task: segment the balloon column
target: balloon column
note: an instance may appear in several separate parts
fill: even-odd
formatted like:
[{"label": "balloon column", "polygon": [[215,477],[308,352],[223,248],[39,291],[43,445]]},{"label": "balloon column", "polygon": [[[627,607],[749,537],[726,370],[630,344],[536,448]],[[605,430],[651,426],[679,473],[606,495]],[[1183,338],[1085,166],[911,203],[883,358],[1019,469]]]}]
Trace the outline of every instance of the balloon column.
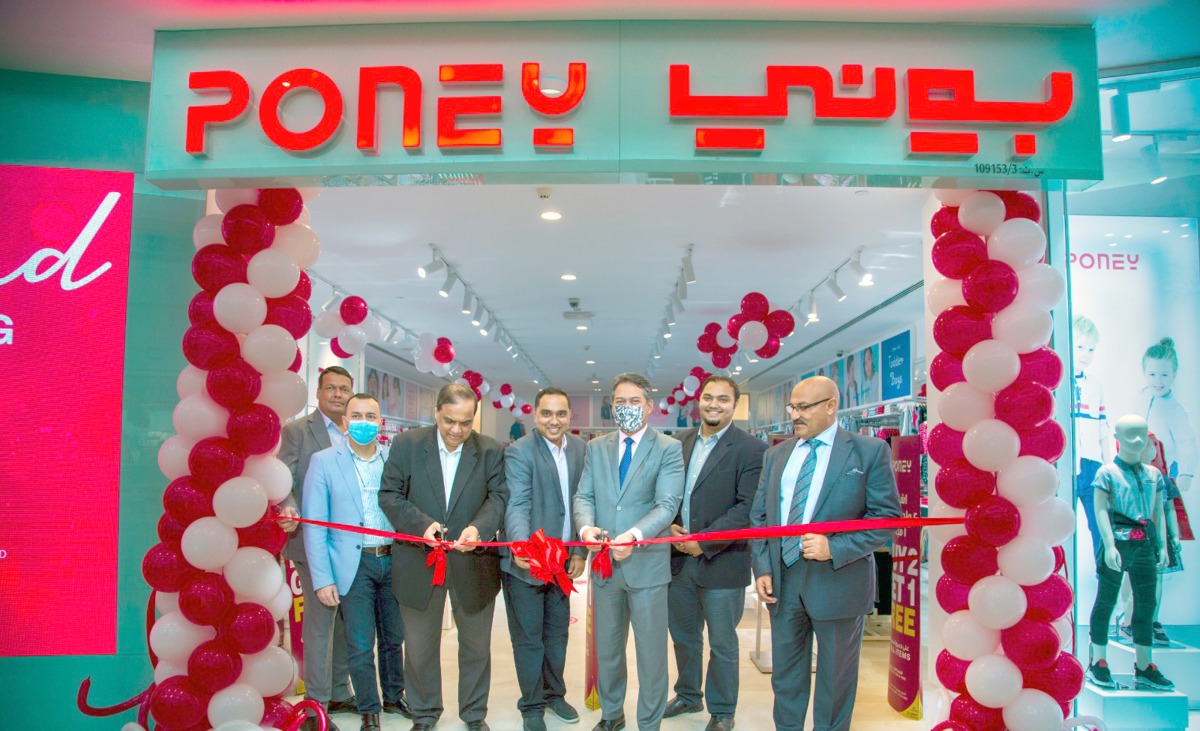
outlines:
[{"label": "balloon column", "polygon": [[331,339],[330,348],[338,358],[348,358],[362,351],[368,343],[382,341],[387,335],[387,328],[383,321],[369,312],[369,307],[363,298],[351,295],[343,299],[337,310],[330,310],[319,313],[313,322],[313,328],[320,337]]},{"label": "balloon column", "polygon": [[739,348],[754,352],[759,358],[768,359],[774,357],[779,351],[782,339],[791,335],[795,324],[793,316],[784,309],[772,309],[766,296],[757,292],[750,292],[742,298],[740,311],[730,317],[723,329],[719,323],[710,322],[697,340],[697,347],[700,352],[711,355],[713,366],[720,369],[728,368]]},{"label": "balloon column", "polygon": [[300,357],[296,341],[305,335],[313,319],[308,303],[311,286],[303,269],[316,262],[319,241],[308,225],[303,203],[315,191],[283,189],[220,191],[215,198],[224,213],[206,216],[194,228],[193,275],[201,290],[192,301],[182,347],[188,363],[176,381],[180,401],[172,417],[176,434],[165,441],[158,454],[160,468],[170,482],[163,493],[164,514],[157,525],[160,541],[145,554],[142,567],[145,580],[154,590],[158,617],[149,632],[155,683],[148,699],[149,713],[159,729],[205,729],[239,723],[284,728],[292,709],[281,697],[293,687],[294,665],[290,654],[277,646],[277,622],[291,609],[293,599],[277,557],[288,537],[277,524],[259,522],[290,494],[292,480],[288,467],[276,457],[282,422],[302,410],[307,401],[307,386],[298,373]]},{"label": "balloon column", "polygon": [[670,418],[677,416],[691,400],[699,400],[700,390],[705,380],[713,374],[706,371],[700,365],[691,369],[688,376],[683,379],[681,383],[674,388],[670,396],[660,398],[658,404],[661,414]]},{"label": "balloon column", "polygon": [[935,192],[943,207],[933,216],[932,264],[942,277],[927,287],[928,306],[935,317],[932,336],[939,350],[928,371],[937,395],[936,420],[929,437],[929,454],[939,467],[934,481],[937,501],[931,516],[964,515],[965,525],[930,530],[943,574],[936,584],[936,599],[948,615],[940,634],[945,648],[934,662],[938,679],[955,697],[945,727],[1031,731],[1059,729],[1083,683],[1083,668],[1068,651],[1074,638],[1071,623],[1072,589],[1062,575],[1062,545],[1074,532],[1075,520],[1071,505],[1056,496],[1059,480],[1053,464],[1065,450],[1065,431],[1053,420],[1054,390],[1062,379],[1062,361],[1047,347],[1052,331],[1050,310],[1065,295],[1062,277],[1043,262],[1047,244],[1037,203],[1026,193],[944,190]]}]

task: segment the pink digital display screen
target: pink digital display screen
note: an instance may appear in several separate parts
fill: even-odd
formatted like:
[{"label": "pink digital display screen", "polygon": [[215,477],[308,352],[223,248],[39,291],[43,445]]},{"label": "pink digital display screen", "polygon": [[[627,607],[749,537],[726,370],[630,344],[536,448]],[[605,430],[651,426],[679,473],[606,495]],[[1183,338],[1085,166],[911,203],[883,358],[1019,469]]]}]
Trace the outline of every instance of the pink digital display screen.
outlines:
[{"label": "pink digital display screen", "polygon": [[0,629],[0,656],[90,655],[115,653],[122,392],[133,185],[133,173],[0,165],[0,367],[8,384],[0,430]]}]

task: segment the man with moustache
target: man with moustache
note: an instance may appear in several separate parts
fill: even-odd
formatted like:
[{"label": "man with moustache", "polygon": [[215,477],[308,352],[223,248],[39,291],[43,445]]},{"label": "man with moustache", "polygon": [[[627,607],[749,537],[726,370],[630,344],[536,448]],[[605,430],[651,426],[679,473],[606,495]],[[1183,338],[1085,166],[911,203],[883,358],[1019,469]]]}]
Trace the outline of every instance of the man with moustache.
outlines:
[{"label": "man with moustache", "polygon": [[[804,727],[811,689],[811,662],[813,634],[818,641],[814,727],[821,731],[849,730],[855,698],[864,618],[876,600],[875,550],[891,540],[893,529],[805,535],[753,542],[752,552],[757,594],[771,615],[775,728],[799,731]],[[792,419],[795,437],[767,450],[751,513],[753,527],[786,525],[843,520],[896,518],[902,515],[887,442],[840,429],[835,422],[840,394],[834,381],[818,375],[799,382],[792,391],[786,409]]]},{"label": "man with moustache", "polygon": [[[733,727],[739,687],[739,645],[736,629],[744,610],[745,589],[750,583],[750,549],[744,540],[672,543],[671,570],[673,576],[669,588],[669,628],[674,647],[678,672],[674,698],[668,703],[664,718],[701,711],[706,697],[710,718],[705,731],[730,731]],[[685,488],[680,511],[671,527],[672,535],[749,528],[749,514],[760,476],[766,444],[731,424],[741,391],[735,381],[727,376],[713,375],[702,385],[699,404],[702,425],[679,433],[685,465]],[[704,629],[707,625],[710,650],[708,669],[702,692]]]}]

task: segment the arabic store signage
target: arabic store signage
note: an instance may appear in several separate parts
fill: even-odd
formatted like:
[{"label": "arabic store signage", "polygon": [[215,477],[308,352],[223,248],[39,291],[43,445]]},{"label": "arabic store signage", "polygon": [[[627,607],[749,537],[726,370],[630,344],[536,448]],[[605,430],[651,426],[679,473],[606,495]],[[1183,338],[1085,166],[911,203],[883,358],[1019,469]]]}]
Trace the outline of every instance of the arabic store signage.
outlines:
[{"label": "arabic store signage", "polygon": [[165,187],[208,184],[226,178],[301,179],[332,175],[444,172],[806,172],[1044,178],[1100,178],[1101,168],[1094,36],[1090,29],[844,24],[615,21],[603,22],[398,25],[158,33],[151,96],[148,177]]}]

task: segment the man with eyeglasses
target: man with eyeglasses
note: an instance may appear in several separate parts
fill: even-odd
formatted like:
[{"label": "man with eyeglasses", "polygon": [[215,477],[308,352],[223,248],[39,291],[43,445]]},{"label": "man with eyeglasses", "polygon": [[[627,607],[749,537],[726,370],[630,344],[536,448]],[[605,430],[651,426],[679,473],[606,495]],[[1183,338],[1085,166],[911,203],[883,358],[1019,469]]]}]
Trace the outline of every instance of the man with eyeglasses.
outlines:
[{"label": "man with eyeglasses", "polygon": [[[804,727],[811,688],[812,644],[814,633],[818,642],[816,692],[813,704],[814,729],[833,731],[849,729],[857,690],[858,667],[864,621],[876,598],[875,550],[891,540],[892,529],[811,534],[753,542],[752,554],[757,593],[770,612],[773,668],[774,718],[776,729],[801,731]],[[751,514],[754,527],[817,523],[843,520],[900,517],[901,510],[887,442],[840,429],[836,421],[840,395],[835,382],[819,375],[799,382],[792,391],[786,410],[793,422],[794,437],[767,450]]]},{"label": "man with eyeglasses", "polygon": [[[582,540],[597,547],[606,540],[619,544],[667,535],[683,495],[684,477],[681,443],[647,426],[648,417],[654,408],[649,381],[641,374],[624,373],[613,380],[613,415],[618,430],[588,442],[583,470],[573,505],[573,517]],[[667,589],[671,579],[669,545],[612,547],[612,577],[595,580],[595,633],[597,640],[599,694],[602,718],[592,731],[619,731],[625,727],[624,706],[627,674],[626,641],[631,624],[634,630],[638,684],[638,726],[641,731],[658,731],[666,707],[668,683],[667,640],[668,611]]]}]

